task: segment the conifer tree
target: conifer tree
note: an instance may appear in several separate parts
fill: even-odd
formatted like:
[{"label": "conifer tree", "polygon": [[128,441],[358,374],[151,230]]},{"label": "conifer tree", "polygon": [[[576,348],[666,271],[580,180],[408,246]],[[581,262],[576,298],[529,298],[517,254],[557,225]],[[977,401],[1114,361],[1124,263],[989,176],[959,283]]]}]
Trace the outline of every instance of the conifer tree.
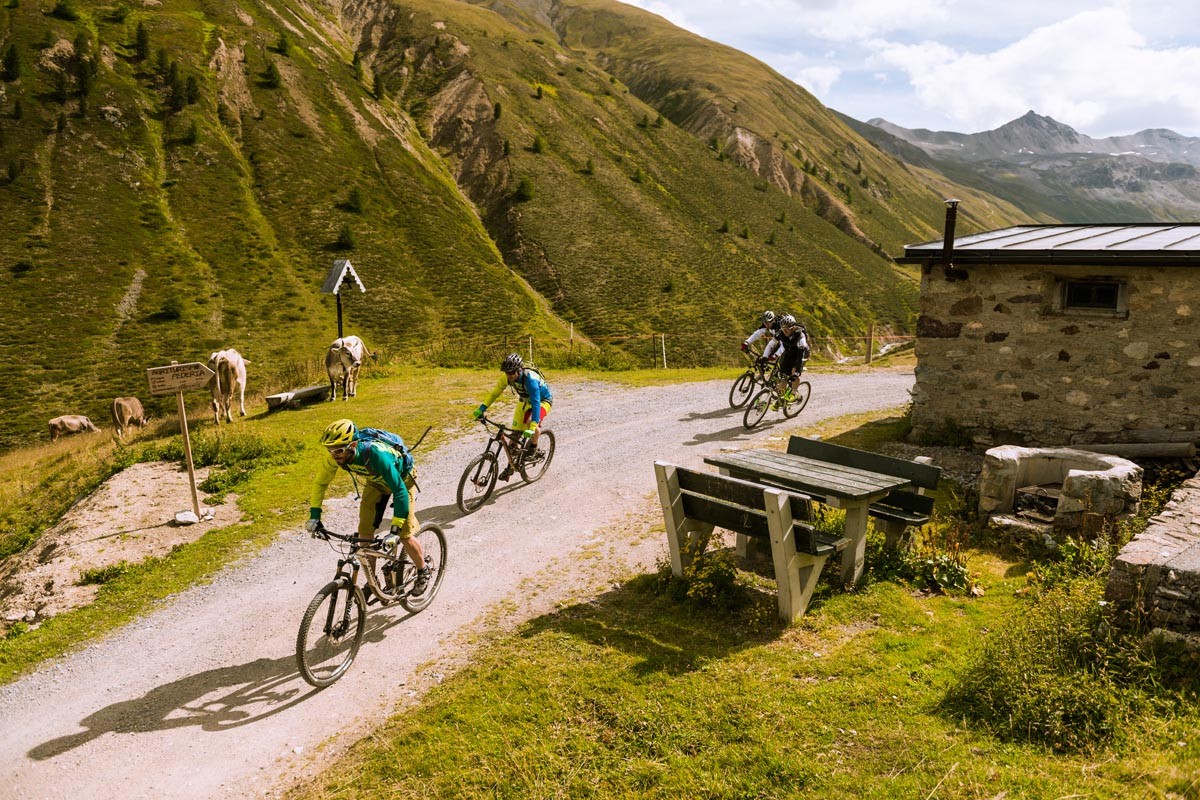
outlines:
[{"label": "conifer tree", "polygon": [[144,22],[139,22],[136,30],[134,47],[135,51],[135,56],[138,61],[144,61],[149,58],[150,52],[150,34]]},{"label": "conifer tree", "polygon": [[15,81],[21,76],[21,64],[19,54],[15,44],[10,44],[6,50],[3,58],[2,67],[0,67],[0,77],[6,81]]}]

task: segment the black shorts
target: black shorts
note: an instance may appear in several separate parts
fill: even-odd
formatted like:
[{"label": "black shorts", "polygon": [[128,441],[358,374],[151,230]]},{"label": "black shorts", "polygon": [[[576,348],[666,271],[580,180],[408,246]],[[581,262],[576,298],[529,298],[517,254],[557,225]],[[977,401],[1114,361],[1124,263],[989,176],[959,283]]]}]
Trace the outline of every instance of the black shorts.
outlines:
[{"label": "black shorts", "polygon": [[780,360],[780,369],[782,375],[789,376],[798,376],[802,373],[804,365],[807,359],[807,354],[803,349],[791,351],[786,351]]}]

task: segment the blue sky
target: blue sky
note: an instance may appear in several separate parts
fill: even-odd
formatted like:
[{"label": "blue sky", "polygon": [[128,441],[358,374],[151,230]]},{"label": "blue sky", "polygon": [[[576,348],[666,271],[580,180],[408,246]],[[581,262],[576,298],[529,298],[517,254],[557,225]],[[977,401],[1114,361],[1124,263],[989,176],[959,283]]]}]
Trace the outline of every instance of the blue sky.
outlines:
[{"label": "blue sky", "polygon": [[1094,137],[1132,133],[1148,128],[1168,128],[1185,135],[1200,136],[1200,2],[1176,0],[1078,3],[1074,0],[770,0],[625,0],[698,34],[749,53],[809,90],[824,104],[862,120],[880,116],[904,127],[975,132],[996,127],[1033,109]]}]

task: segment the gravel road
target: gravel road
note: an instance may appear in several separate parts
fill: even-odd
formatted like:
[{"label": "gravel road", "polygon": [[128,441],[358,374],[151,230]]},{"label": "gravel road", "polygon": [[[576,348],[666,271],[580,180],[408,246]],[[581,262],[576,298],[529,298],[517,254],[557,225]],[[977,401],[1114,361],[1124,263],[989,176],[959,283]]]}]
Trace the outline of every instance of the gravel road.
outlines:
[{"label": "gravel road", "polygon": [[[554,386],[556,405],[548,425],[558,436],[558,452],[546,477],[529,487],[514,478],[475,514],[460,518],[453,497],[462,468],[483,445],[479,429],[422,456],[418,516],[445,525],[449,541],[448,572],[435,603],[415,617],[398,608],[372,609],[365,641],[349,674],[329,689],[314,691],[296,674],[293,652],[299,618],[310,598],[333,574],[336,558],[326,545],[307,538],[297,524],[260,555],[222,571],[211,583],[174,596],[143,619],[0,690],[0,773],[6,781],[0,795],[13,798],[211,798],[271,796],[311,773],[400,706],[418,702],[424,690],[461,664],[484,633],[603,588],[623,571],[652,569],[667,547],[646,529],[660,518],[651,466],[655,458],[691,466],[723,448],[754,447],[818,419],[903,405],[913,382],[911,372],[872,372],[868,374],[809,374],[814,393],[806,411],[790,422],[775,411],[752,433],[741,428],[741,413],[727,408],[728,381],[630,389],[596,381]],[[352,496],[328,501],[325,521],[334,529],[351,530],[357,514]]]}]

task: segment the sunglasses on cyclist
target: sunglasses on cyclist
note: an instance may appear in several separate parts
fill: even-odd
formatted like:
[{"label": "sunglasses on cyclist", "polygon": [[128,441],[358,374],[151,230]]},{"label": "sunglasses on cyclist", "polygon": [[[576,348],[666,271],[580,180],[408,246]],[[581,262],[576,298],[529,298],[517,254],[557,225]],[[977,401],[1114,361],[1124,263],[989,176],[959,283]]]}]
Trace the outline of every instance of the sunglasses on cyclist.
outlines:
[{"label": "sunglasses on cyclist", "polygon": [[347,445],[327,448],[331,456],[335,458],[340,458],[350,453],[354,450],[354,443]]}]

